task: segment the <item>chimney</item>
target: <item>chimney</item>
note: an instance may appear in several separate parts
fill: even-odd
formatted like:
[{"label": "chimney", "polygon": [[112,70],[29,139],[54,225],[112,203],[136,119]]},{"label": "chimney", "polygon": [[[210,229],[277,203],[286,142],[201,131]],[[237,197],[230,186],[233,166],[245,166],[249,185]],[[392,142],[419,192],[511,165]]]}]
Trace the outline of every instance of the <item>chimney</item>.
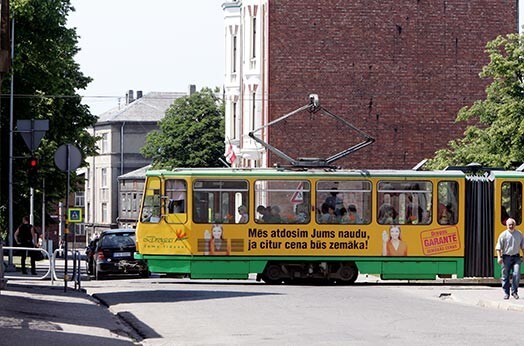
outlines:
[{"label": "chimney", "polygon": [[189,87],[189,95],[191,96],[192,94],[196,92],[196,85],[192,84],[190,84]]},{"label": "chimney", "polygon": [[134,100],[134,94],[133,90],[129,90],[127,94],[126,95],[126,105],[127,105],[133,102]]},{"label": "chimney", "polygon": [[142,98],[143,94],[142,90],[138,90],[137,93],[137,100],[141,98]]}]

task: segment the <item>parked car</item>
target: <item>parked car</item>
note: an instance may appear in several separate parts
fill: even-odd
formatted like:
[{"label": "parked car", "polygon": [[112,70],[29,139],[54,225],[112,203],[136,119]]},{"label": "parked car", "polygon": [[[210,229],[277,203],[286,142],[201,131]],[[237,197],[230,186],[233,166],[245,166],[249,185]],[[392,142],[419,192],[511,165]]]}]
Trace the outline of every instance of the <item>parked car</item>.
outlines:
[{"label": "parked car", "polygon": [[[101,279],[109,275],[120,274],[133,274],[145,277],[149,277],[149,272],[146,261],[140,260],[136,260],[133,256],[136,250],[135,231],[131,229],[110,229],[102,232],[100,236],[94,245],[94,250],[92,256],[91,272],[97,280]],[[88,246],[86,254],[90,251]],[[89,264],[89,254],[87,260]]]}]

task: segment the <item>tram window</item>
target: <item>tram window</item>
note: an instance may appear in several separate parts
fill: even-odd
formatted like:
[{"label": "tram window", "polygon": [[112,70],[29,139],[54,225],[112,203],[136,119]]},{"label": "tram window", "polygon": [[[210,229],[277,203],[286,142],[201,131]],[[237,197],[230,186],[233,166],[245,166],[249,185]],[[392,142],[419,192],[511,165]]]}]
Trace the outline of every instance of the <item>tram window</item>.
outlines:
[{"label": "tram window", "polygon": [[142,213],[141,218],[142,222],[159,223],[161,216],[161,210],[160,203],[161,199],[160,190],[160,180],[157,178],[151,178],[147,180],[144,199],[143,200]]},{"label": "tram window", "polygon": [[309,181],[288,180],[259,180],[255,182],[255,201],[257,216],[254,222],[261,223],[288,223],[305,224],[310,222],[310,185]]},{"label": "tram window", "polygon": [[377,195],[378,204],[377,215],[379,224],[431,224],[431,214],[432,186],[431,182],[421,181],[379,181]]},{"label": "tram window", "polygon": [[186,182],[183,180],[175,180],[171,179],[165,181],[165,188],[166,196],[168,200],[167,207],[167,213],[185,213],[186,195],[187,188],[186,187]]},{"label": "tram window", "polygon": [[166,216],[166,222],[171,223],[186,223],[186,204],[187,186],[185,181],[180,179],[169,179],[165,181],[165,194],[166,202],[164,206],[166,209],[164,214],[168,215]]},{"label": "tram window", "polygon": [[515,219],[517,225],[520,225],[522,221],[521,214],[522,216],[522,184],[519,182],[505,182],[502,184],[501,203],[501,218],[500,222],[505,226],[506,219],[510,217]]},{"label": "tram window", "polygon": [[443,181],[438,183],[438,208],[437,212],[438,214],[437,219],[438,223],[443,225],[448,224],[457,224],[458,218],[458,183],[453,181]]},{"label": "tram window", "polygon": [[224,223],[247,222],[246,217],[243,218],[239,211],[241,206],[246,207],[246,212],[249,211],[248,198],[248,194],[249,190],[247,181],[239,180],[196,180],[193,185],[193,220],[198,223]]},{"label": "tram window", "polygon": [[369,224],[371,220],[371,183],[368,181],[356,181],[351,180],[347,181],[321,181],[317,182],[316,191],[316,219],[318,223],[339,224]]}]

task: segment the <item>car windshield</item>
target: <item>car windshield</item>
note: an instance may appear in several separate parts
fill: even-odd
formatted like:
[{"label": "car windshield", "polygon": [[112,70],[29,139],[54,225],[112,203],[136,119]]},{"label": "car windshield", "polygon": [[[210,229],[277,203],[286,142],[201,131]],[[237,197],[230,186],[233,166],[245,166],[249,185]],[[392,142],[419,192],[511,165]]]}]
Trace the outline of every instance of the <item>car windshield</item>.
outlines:
[{"label": "car windshield", "polygon": [[135,247],[135,239],[134,234],[128,233],[124,233],[122,234],[109,234],[102,237],[101,241],[99,246],[107,248],[118,247]]}]

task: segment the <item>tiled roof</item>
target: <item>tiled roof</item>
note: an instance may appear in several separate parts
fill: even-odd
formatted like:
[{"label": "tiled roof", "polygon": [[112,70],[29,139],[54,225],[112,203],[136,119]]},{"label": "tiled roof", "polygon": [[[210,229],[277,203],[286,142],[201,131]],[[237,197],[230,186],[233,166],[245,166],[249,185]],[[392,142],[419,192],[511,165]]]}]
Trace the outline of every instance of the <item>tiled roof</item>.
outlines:
[{"label": "tiled roof", "polygon": [[130,103],[124,106],[114,108],[99,115],[98,123],[115,122],[141,122],[148,121],[157,122],[165,116],[165,112],[174,101],[176,99],[182,97],[187,96],[187,93],[181,92],[150,92]]}]

